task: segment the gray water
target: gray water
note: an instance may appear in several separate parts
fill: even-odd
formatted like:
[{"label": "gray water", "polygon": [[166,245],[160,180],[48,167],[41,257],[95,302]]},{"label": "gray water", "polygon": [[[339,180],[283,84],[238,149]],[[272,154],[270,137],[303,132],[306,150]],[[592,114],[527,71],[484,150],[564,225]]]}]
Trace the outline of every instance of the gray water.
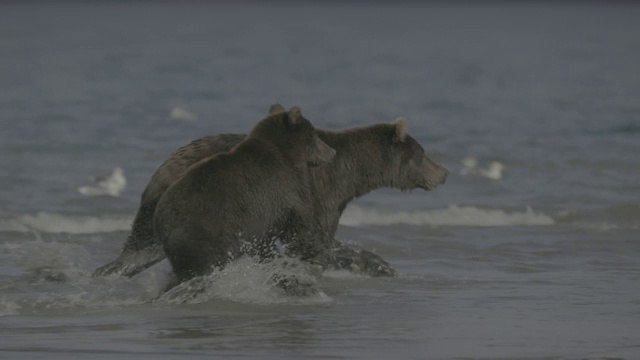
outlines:
[{"label": "gray water", "polygon": [[[631,5],[527,3],[517,4],[362,4],[280,3],[276,4],[134,3],[0,4],[0,358],[96,358],[175,359],[189,358],[488,359],[640,359],[640,57],[640,7]],[[91,278],[92,271],[118,255],[149,177],[174,149],[196,138],[217,133],[249,131],[273,102],[301,106],[304,115],[320,128],[338,129],[407,117],[410,134],[451,173],[446,184],[432,192],[379,190],[351,203],[341,220],[338,238],[380,254],[398,269],[398,278],[370,278],[343,272],[327,272],[317,280],[318,295],[297,298],[284,295],[268,283],[270,268],[244,259],[209,277],[207,290],[195,296],[161,295],[172,271],[166,261],[131,279]],[[128,183],[120,196],[86,197],[76,190],[95,175],[109,175],[116,166],[123,167]],[[497,180],[468,172],[462,161],[476,160],[480,169],[495,161],[505,167]]]}]

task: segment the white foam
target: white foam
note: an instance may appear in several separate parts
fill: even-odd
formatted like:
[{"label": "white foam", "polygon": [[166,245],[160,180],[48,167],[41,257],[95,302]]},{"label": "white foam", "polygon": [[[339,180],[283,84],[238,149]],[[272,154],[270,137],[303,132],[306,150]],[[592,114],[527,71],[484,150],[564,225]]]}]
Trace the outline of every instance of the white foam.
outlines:
[{"label": "white foam", "polygon": [[4,218],[0,219],[0,231],[32,232],[34,231],[46,233],[88,234],[130,230],[132,221],[131,217],[121,217],[105,216],[101,217],[72,215],[63,215],[51,213],[41,212],[35,215],[24,215],[13,218]]},{"label": "white foam", "polygon": [[407,211],[395,210],[396,211],[362,207],[355,205],[351,205],[346,210],[340,220],[340,224],[348,226],[358,226],[375,225],[386,226],[398,224],[421,226],[537,226],[551,225],[555,223],[552,217],[534,211],[532,208],[528,207],[523,211],[492,209],[485,209],[469,206],[462,206],[452,205],[444,209]]}]

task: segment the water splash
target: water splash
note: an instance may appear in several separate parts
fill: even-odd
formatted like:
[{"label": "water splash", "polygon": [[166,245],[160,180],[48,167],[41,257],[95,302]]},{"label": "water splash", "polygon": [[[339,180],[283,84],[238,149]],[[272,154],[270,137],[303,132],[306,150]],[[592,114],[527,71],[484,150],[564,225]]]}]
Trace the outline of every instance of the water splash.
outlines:
[{"label": "water splash", "polygon": [[[197,277],[177,285],[156,299],[153,303],[162,304],[202,303],[216,299],[223,299],[246,303],[265,304],[294,303],[322,303],[332,300],[323,292],[317,288],[317,284],[319,271],[310,265],[291,258],[280,258],[267,263],[259,263],[249,257],[243,257],[231,263],[221,270],[215,271],[209,275]],[[295,297],[286,294],[274,281],[274,276],[285,276],[294,277],[305,286],[309,286],[314,289],[306,296]]]}]

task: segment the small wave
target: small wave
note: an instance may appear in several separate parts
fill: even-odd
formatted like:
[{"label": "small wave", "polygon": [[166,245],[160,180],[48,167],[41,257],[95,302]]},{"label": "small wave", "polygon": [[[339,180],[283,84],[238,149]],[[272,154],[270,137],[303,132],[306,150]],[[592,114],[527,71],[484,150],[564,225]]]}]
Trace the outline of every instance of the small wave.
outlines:
[{"label": "small wave", "polygon": [[132,219],[128,217],[102,217],[71,215],[65,215],[41,212],[35,215],[24,215],[13,218],[0,218],[0,231],[31,232],[35,231],[43,233],[58,233],[81,234],[88,234],[130,230]]},{"label": "small wave", "polygon": [[9,300],[4,298],[0,298],[0,317],[4,316],[15,315],[19,314],[20,306],[18,303]]},{"label": "small wave", "polygon": [[630,203],[622,204],[595,209],[578,211],[566,210],[559,214],[558,221],[566,223],[570,223],[581,228],[593,230],[605,231],[626,230],[636,230],[640,228],[640,205]]},{"label": "small wave", "polygon": [[399,224],[422,226],[541,226],[551,225],[555,223],[552,217],[536,212],[528,206],[524,211],[493,209],[485,209],[469,206],[462,206],[452,205],[447,208],[443,209],[408,211],[393,211],[371,208],[366,208],[352,205],[347,208],[340,221],[341,225],[352,226],[379,225],[384,226]]},{"label": "small wave", "polygon": [[168,271],[155,268],[131,279],[120,277],[107,278],[105,277],[95,278],[91,276],[93,266],[90,254],[83,246],[54,241],[35,240],[11,244],[0,244],[0,252],[8,249],[16,259],[15,276],[11,279],[0,283],[0,290],[2,294],[0,298],[0,316],[23,315],[30,315],[55,312],[76,311],[84,309],[93,309],[134,305],[148,303],[157,296],[167,283]]},{"label": "small wave", "polygon": [[60,312],[71,311],[76,312],[80,310],[137,305],[148,303],[152,297],[157,295],[159,288],[154,294],[150,294],[144,284],[126,279],[120,279],[109,283],[103,281],[98,285],[94,279],[88,282],[72,283],[43,283],[31,284],[29,293],[16,293],[10,294],[10,298],[0,300],[0,316],[50,314],[54,312]]},{"label": "small wave", "polygon": [[21,258],[20,265],[31,275],[33,281],[64,282],[71,282],[78,283],[87,282],[90,276],[86,269],[90,267],[91,254],[84,246],[62,241],[46,241],[40,239],[32,241],[24,241],[13,247],[12,253],[17,257]]}]

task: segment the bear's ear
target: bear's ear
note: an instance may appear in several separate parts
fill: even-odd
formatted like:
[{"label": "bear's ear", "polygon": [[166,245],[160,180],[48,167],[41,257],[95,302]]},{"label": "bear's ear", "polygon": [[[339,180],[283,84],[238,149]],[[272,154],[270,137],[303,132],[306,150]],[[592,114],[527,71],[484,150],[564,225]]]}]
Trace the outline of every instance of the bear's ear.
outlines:
[{"label": "bear's ear", "polygon": [[274,115],[280,113],[287,111],[286,110],[282,105],[278,103],[275,103],[271,105],[269,109],[269,115]]},{"label": "bear's ear", "polygon": [[402,117],[399,117],[394,120],[393,124],[395,128],[394,137],[396,140],[401,142],[405,141],[407,134],[407,122],[406,118]]},{"label": "bear's ear", "polygon": [[302,119],[301,109],[297,106],[293,106],[289,111],[288,116],[289,123],[294,125],[300,123]]}]

